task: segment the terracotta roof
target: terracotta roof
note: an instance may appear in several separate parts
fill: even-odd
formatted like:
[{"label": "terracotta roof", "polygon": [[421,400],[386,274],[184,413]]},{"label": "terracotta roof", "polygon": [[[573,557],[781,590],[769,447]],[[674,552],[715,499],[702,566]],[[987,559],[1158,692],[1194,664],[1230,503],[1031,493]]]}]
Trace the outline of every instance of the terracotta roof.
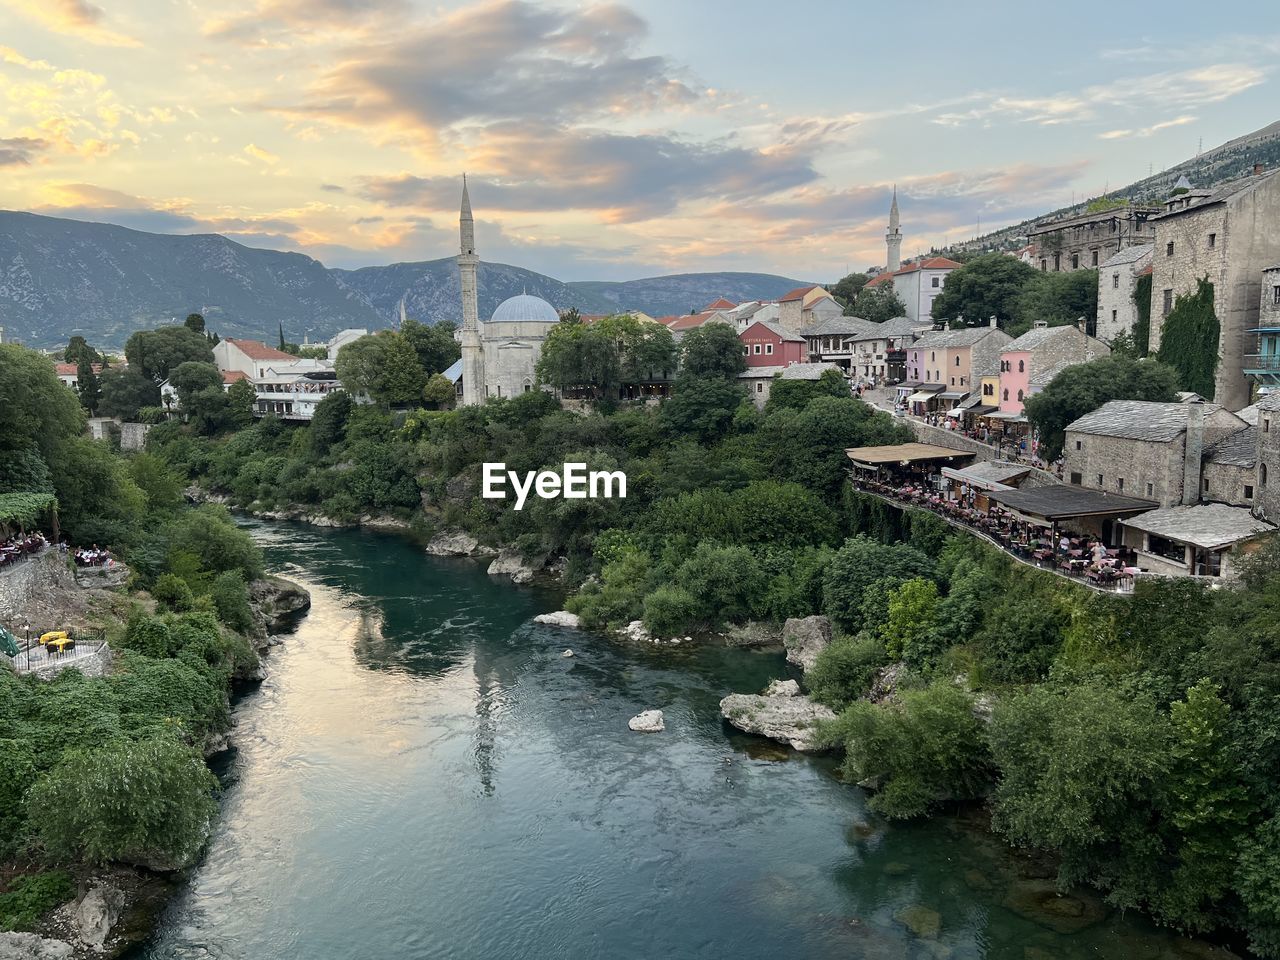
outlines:
[{"label": "terracotta roof", "polygon": [[922,261],[910,263],[903,266],[896,274],[905,274],[921,269],[957,269],[962,265],[955,261],[942,257],[933,257]]},{"label": "terracotta roof", "polygon": [[235,370],[221,372],[222,382],[225,384],[230,384],[247,379],[247,375],[243,371]]},{"label": "terracotta roof", "polygon": [[703,312],[727,309],[732,309],[739,305],[722,297],[705,306]]},{"label": "terracotta roof", "polygon": [[[75,376],[78,372],[78,364],[72,363],[61,362],[55,364],[56,371],[58,376]],[[101,363],[94,363],[90,365],[92,370],[95,374],[101,373],[103,366]]]},{"label": "terracotta roof", "polygon": [[873,286],[877,286],[885,282],[891,281],[895,275],[895,272],[885,271],[868,281],[865,286],[869,287]]},{"label": "terracotta roof", "polygon": [[253,360],[296,360],[294,356],[267,345],[263,342],[243,339],[223,338],[224,342],[230,343],[239,349],[248,357]]},{"label": "terracotta roof", "polygon": [[779,299],[779,303],[802,299],[815,289],[818,289],[820,285],[814,284],[796,288],[789,292]]},{"label": "terracotta roof", "polygon": [[685,330],[700,327],[718,313],[718,311],[704,311],[700,313],[673,318],[672,322],[666,324],[671,330],[676,331]]}]

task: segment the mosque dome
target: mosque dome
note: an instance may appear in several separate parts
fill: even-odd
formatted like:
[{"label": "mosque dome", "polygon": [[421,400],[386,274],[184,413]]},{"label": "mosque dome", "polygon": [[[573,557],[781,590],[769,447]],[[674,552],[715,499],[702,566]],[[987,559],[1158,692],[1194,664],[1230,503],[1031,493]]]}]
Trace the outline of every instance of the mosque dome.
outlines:
[{"label": "mosque dome", "polygon": [[538,297],[526,294],[521,294],[507,299],[498,305],[491,318],[491,322],[531,322],[554,323],[559,321],[559,315],[554,307],[546,301]]}]

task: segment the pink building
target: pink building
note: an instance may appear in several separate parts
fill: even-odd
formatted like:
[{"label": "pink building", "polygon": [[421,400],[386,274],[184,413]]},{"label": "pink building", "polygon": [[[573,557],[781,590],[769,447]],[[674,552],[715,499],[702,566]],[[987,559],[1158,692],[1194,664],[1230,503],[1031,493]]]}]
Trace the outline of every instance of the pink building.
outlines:
[{"label": "pink building", "polygon": [[1070,325],[1049,327],[1041,320],[1032,329],[1007,345],[1000,355],[998,406],[1001,412],[1019,414],[1023,412],[1025,400],[1041,390],[1060,372],[1069,366],[1110,354],[1110,347]]},{"label": "pink building", "polygon": [[783,328],[779,323],[771,321],[758,321],[751,324],[738,335],[743,344],[748,367],[784,367],[806,360],[806,351],[804,338]]}]

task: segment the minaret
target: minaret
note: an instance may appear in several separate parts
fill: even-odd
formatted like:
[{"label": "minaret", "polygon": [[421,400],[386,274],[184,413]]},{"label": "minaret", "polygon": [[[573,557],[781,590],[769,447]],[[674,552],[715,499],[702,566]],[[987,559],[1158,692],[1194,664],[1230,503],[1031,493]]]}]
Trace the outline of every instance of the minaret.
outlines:
[{"label": "minaret", "polygon": [[477,295],[477,272],[478,258],[475,252],[475,240],[474,223],[465,175],[464,179],[460,215],[460,253],[457,259],[460,275],[462,314],[461,347],[462,359],[463,405],[483,404],[486,395],[485,388],[484,362],[479,325]]},{"label": "minaret", "polygon": [[902,241],[902,235],[899,228],[899,213],[896,195],[896,183],[893,188],[893,194],[886,237],[887,255],[887,271],[893,272],[901,268],[901,258],[900,253]]}]

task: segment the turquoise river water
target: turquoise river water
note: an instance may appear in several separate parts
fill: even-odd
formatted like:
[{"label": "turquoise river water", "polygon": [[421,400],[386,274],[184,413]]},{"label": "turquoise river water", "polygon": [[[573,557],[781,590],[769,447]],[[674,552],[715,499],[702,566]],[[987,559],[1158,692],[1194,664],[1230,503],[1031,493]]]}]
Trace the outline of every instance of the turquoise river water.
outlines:
[{"label": "turquoise river water", "polygon": [[[718,700],[730,691],[757,692],[772,678],[792,675],[781,656],[710,646],[652,649],[532,624],[532,616],[558,606],[555,595],[490,579],[474,561],[433,559],[400,538],[254,522],[271,568],[309,588],[314,606],[293,635],[269,657],[271,677],[237,706],[236,749],[224,765],[223,817],[205,860],[169,908],[152,943],[139,955],[148,960],[431,960],[767,958],[990,958],[996,960],[1207,956],[1204,946],[1170,938],[1131,915],[1072,916],[1077,900],[1046,919],[1019,907],[1018,891],[1043,889],[1043,871],[1007,853],[975,824],[948,817],[916,825],[889,825],[867,812],[861,790],[838,781],[832,761],[806,757],[728,729],[718,715]],[[632,734],[626,720],[649,707],[665,711],[665,733]]]}]

